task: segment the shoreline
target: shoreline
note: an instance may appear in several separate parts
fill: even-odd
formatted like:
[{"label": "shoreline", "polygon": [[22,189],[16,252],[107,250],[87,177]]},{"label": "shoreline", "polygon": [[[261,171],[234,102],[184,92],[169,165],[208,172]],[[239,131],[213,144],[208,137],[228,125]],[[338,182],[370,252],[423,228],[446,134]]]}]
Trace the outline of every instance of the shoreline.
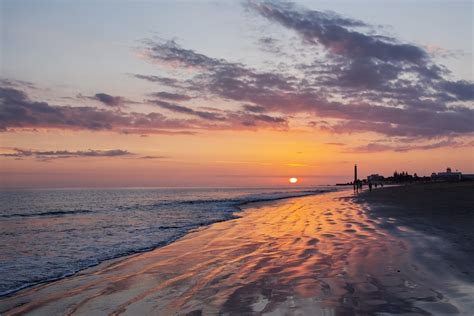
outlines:
[{"label": "shoreline", "polygon": [[360,201],[362,194],[354,198],[349,190],[246,205],[235,219],[198,228],[171,244],[148,252],[120,258],[113,262],[106,262],[65,279],[23,290],[12,296],[0,298],[0,313],[15,315],[23,313],[40,313],[94,314],[107,312],[113,314],[186,314],[191,315],[225,313],[232,314],[292,313],[295,309],[308,313],[362,313],[389,312],[394,313],[461,312],[472,306],[462,298],[472,298],[472,284],[455,283],[444,257],[439,266],[448,268],[441,280],[452,280],[447,286],[437,281],[438,271],[431,269],[427,262],[417,260],[413,252],[422,248],[416,243],[428,237],[406,229],[394,230],[403,227],[387,218],[374,218],[374,208]]},{"label": "shoreline", "polygon": [[248,205],[282,200],[307,196],[322,194],[335,191],[337,189],[320,189],[316,188],[312,189],[308,188],[304,188],[304,190],[298,191],[296,195],[270,198],[264,198],[252,200],[250,201],[236,202],[228,207],[235,209],[227,218],[213,221],[203,224],[190,226],[190,228],[171,239],[153,246],[121,254],[117,256],[101,260],[96,263],[90,265],[79,269],[73,272],[67,273],[61,276],[50,278],[29,284],[26,284],[18,288],[10,290],[0,293],[0,299],[7,298],[15,295],[20,292],[39,286],[45,285],[68,278],[73,277],[81,272],[89,270],[108,263],[112,263],[117,260],[124,259],[137,255],[153,251],[160,248],[165,247],[184,237],[188,234],[216,223],[223,222],[238,218],[241,211]]}]

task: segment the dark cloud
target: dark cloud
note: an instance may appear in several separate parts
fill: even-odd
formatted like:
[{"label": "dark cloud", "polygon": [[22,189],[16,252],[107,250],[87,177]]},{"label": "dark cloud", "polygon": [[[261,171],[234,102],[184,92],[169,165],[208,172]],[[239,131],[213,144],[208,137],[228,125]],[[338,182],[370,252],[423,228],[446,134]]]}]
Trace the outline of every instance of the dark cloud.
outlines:
[{"label": "dark cloud", "polygon": [[104,93],[97,93],[96,95],[95,93],[95,98],[99,101],[108,106],[114,107],[118,107],[123,105],[124,104],[124,100],[122,97],[118,96],[112,96],[108,94]]},{"label": "dark cloud", "polygon": [[[240,129],[241,126],[254,127],[262,126],[273,127],[286,128],[288,123],[285,118],[272,116],[263,114],[256,114],[239,111],[221,111],[217,113],[213,112],[195,110],[191,108],[158,100],[151,101],[151,103],[173,112],[191,115],[207,120],[213,121],[217,121],[220,123],[225,123],[228,129]],[[212,128],[218,129],[220,125],[214,125]],[[219,128],[223,128],[222,124]]]},{"label": "dark cloud", "polygon": [[125,105],[126,104],[137,104],[137,102],[132,101],[126,98],[119,96],[114,96],[104,93],[97,93],[93,96],[85,96],[81,94],[77,94],[77,98],[82,99],[86,99],[98,101],[103,104],[109,107],[119,108]]},{"label": "dark cloud", "polygon": [[372,57],[382,61],[405,61],[417,64],[424,61],[427,57],[426,51],[414,45],[398,43],[393,38],[371,35],[367,35],[352,29],[355,27],[367,27],[368,25],[361,21],[345,18],[335,13],[329,12],[323,12],[301,9],[290,3],[258,1],[248,1],[248,7],[270,20],[278,23],[297,32],[303,38],[305,42],[312,44],[321,44],[335,54],[350,56],[352,59]]},{"label": "dark cloud", "polygon": [[48,160],[66,158],[91,157],[116,157],[129,156],[133,154],[125,150],[116,149],[112,150],[99,150],[75,151],[61,150],[51,151],[40,151],[25,149],[18,148],[14,148],[9,151],[11,152],[4,153],[0,153],[0,156],[4,157],[17,158],[21,158],[34,157],[40,160]]},{"label": "dark cloud", "polygon": [[173,112],[187,114],[199,117],[208,120],[224,120],[225,118],[219,114],[211,112],[203,111],[198,111],[184,106],[178,105],[163,101],[159,100],[154,100],[149,102],[151,103],[158,106],[162,108]]},{"label": "dark cloud", "polygon": [[[109,130],[127,134],[131,133],[138,134],[146,134],[191,135],[202,129],[207,130],[250,129],[274,127],[282,128],[283,119],[267,116],[248,115],[239,111],[224,111],[216,112],[195,110],[190,108],[159,100],[149,101],[153,104],[173,112],[191,115],[194,119],[186,119],[170,118],[160,113],[154,112],[148,113],[126,112],[119,109],[110,110],[84,106],[61,106],[51,105],[45,102],[32,101],[23,91],[6,87],[0,87],[0,130],[47,128],[54,128],[80,130]],[[244,124],[250,120],[255,124]]]},{"label": "dark cloud", "polygon": [[[249,1],[246,7],[267,19],[295,32],[302,38],[300,50],[313,58],[312,62],[295,61],[273,70],[261,71],[237,62],[206,56],[193,50],[180,47],[175,41],[148,40],[145,47],[149,59],[156,64],[191,70],[185,79],[155,80],[149,77],[143,78],[167,86],[184,87],[204,98],[240,103],[249,118],[242,121],[247,127],[259,121],[287,124],[287,119],[272,116],[250,117],[251,113],[280,113],[288,116],[300,113],[313,115],[314,128],[337,133],[372,132],[391,136],[424,137],[450,136],[474,133],[474,111],[472,105],[465,102],[472,101],[473,82],[445,80],[450,73],[445,67],[436,64],[422,47],[409,43],[403,43],[393,38],[377,34],[375,28],[361,21],[343,17],[335,13],[309,10],[282,2]],[[275,46],[277,41],[274,37],[264,36],[260,41],[259,45]],[[190,109],[181,107],[173,107],[175,111],[195,115]],[[232,117],[244,115],[236,110]],[[227,112],[226,119],[235,122]],[[278,40],[279,45],[285,44]]]},{"label": "dark cloud", "polygon": [[193,98],[190,98],[192,97],[183,94],[164,92],[164,91],[162,92],[152,93],[151,95],[158,98],[163,99],[174,101],[187,101]]},{"label": "dark cloud", "polygon": [[142,159],[165,159],[169,157],[164,156],[143,156],[139,158]]},{"label": "dark cloud", "polygon": [[251,112],[257,113],[261,113],[266,111],[266,108],[262,106],[256,105],[244,104],[246,105],[243,105],[244,110]]},{"label": "dark cloud", "polygon": [[104,110],[93,107],[87,107],[59,106],[51,105],[45,102],[39,102],[30,100],[26,94],[19,90],[10,88],[0,87],[0,130],[6,130],[9,128],[58,128],[75,129],[98,130],[115,130],[119,131],[123,129],[131,131],[135,129],[140,130],[140,134],[145,130],[149,130],[151,134],[153,130],[166,129],[186,129],[196,127],[197,122],[185,120],[170,119],[159,113],[150,113],[146,114],[133,112],[129,113],[118,111],[114,111]]},{"label": "dark cloud", "polygon": [[181,87],[181,82],[178,80],[173,78],[150,75],[133,74],[132,76],[136,78],[146,80],[152,82],[161,84],[172,87]]},{"label": "dark cloud", "polygon": [[144,41],[147,45],[147,53],[149,58],[154,61],[159,61],[168,64],[185,67],[192,67],[208,69],[220,66],[227,63],[225,60],[212,58],[199,53],[194,52],[193,50],[183,49],[173,40],[162,42],[159,45],[153,40]]},{"label": "dark cloud", "polygon": [[286,118],[280,117],[276,117],[268,115],[262,114],[255,114],[244,112],[227,112],[227,118],[233,126],[245,125],[243,126],[258,126],[265,125],[269,127],[278,127],[281,129],[288,129],[288,122]]},{"label": "dark cloud", "polygon": [[441,88],[445,90],[448,93],[452,94],[456,98],[463,101],[474,101],[474,85],[472,82],[464,81],[455,81],[457,82],[449,81],[445,81],[441,83]]}]

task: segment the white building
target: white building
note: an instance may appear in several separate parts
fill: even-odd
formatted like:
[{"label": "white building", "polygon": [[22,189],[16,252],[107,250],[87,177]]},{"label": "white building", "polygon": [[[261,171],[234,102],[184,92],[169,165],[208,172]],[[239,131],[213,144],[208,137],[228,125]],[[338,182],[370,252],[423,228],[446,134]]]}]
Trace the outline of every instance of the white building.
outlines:
[{"label": "white building", "polygon": [[439,181],[458,181],[462,179],[462,173],[457,171],[456,172],[452,172],[451,168],[448,167],[446,171],[447,172],[444,172],[432,173],[431,178],[432,180]]},{"label": "white building", "polygon": [[367,181],[372,183],[375,184],[375,183],[379,184],[384,182],[384,177],[378,174],[372,174],[367,177]]}]

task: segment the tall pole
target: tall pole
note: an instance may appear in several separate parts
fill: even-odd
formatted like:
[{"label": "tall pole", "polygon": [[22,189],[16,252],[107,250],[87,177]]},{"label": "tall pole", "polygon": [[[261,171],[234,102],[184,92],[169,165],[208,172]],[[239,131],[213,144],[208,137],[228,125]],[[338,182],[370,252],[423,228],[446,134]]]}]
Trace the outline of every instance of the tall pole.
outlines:
[{"label": "tall pole", "polygon": [[354,184],[356,182],[358,178],[357,175],[357,164],[355,164],[354,167]]}]

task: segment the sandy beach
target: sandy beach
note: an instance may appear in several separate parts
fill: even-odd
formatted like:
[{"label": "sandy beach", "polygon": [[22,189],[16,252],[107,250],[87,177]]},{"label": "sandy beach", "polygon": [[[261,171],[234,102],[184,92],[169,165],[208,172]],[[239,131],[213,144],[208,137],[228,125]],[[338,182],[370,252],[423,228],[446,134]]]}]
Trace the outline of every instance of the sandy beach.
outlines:
[{"label": "sandy beach", "polygon": [[[444,258],[450,261],[450,265],[455,266],[457,270],[462,271],[462,278],[474,283],[474,269],[471,264],[474,260],[474,232],[473,228],[474,222],[474,182],[461,182],[457,183],[426,183],[386,188],[382,190],[375,190],[359,195],[357,201],[370,205],[371,215],[377,218],[396,219],[396,226],[404,226],[413,230],[432,236],[436,236],[444,241],[444,244],[432,243],[430,252],[442,254]],[[443,245],[449,244],[449,251],[443,251]]]},{"label": "sandy beach", "polygon": [[[424,221],[426,214],[418,210],[420,206],[417,194],[401,203],[391,203],[394,197],[399,198],[402,191],[412,192],[412,188],[387,188],[360,195],[354,199],[352,190],[248,205],[238,214],[239,218],[214,224],[192,232],[172,244],[149,252],[107,262],[68,278],[27,289],[0,300],[0,314],[5,315],[29,314],[34,315],[210,315],[221,314],[244,315],[364,315],[377,313],[408,314],[412,315],[447,314],[470,315],[474,309],[474,272],[468,263],[472,256],[467,247],[472,246],[471,242],[460,242],[467,234],[468,223],[458,223],[472,217],[472,201],[465,196],[471,188],[448,188],[444,192],[457,192],[458,204],[453,204],[461,215],[450,219],[449,226],[460,224],[460,236],[443,228],[443,215]],[[422,207],[444,214],[435,204]],[[426,196],[434,195],[423,187]],[[410,208],[411,216],[403,216]]]}]

